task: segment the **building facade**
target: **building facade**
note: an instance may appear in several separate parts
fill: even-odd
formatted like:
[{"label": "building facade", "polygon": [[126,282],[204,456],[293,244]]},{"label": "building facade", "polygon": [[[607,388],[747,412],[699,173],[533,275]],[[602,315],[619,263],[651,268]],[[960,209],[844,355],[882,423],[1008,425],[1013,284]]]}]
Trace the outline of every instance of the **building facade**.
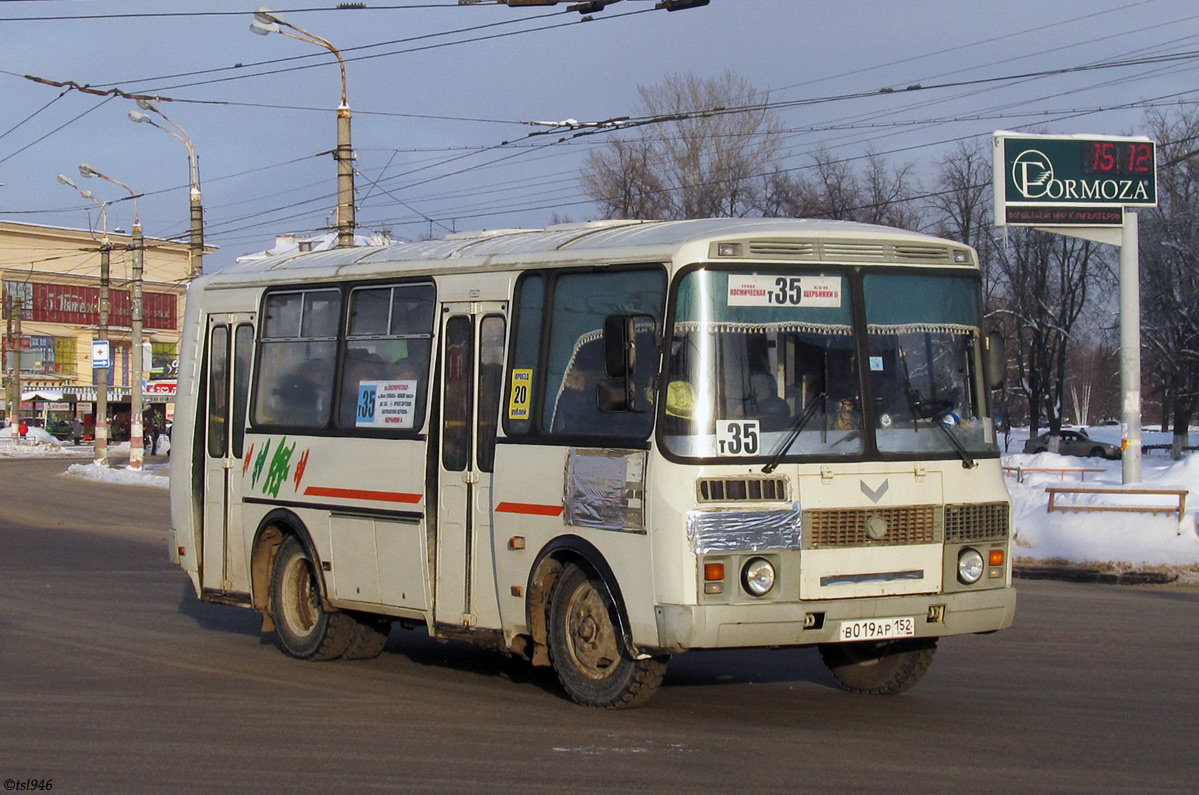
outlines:
[{"label": "building facade", "polygon": [[[3,320],[4,404],[0,409],[8,420],[18,416],[53,425],[79,417],[90,428],[94,415],[98,383],[93,365],[93,342],[100,341],[100,237],[89,231],[0,221],[0,277],[3,283]],[[132,238],[125,234],[111,234],[110,244],[108,403],[116,439],[128,424],[131,389],[144,386],[145,401],[158,423],[169,418],[178,347],[189,269],[188,244],[150,238],[144,238],[143,277],[143,374],[132,373],[131,333],[133,269]]]}]

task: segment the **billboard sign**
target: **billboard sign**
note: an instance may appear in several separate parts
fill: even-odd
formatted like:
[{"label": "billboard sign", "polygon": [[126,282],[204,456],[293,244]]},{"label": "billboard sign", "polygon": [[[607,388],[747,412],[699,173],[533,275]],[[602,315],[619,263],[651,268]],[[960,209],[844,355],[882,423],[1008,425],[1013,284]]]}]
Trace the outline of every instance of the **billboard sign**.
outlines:
[{"label": "billboard sign", "polygon": [[1000,131],[994,134],[993,159],[996,225],[1047,226],[1121,226],[1124,209],[1130,207],[1152,207],[1157,205],[1156,146],[1152,140],[1144,137],[1122,138],[1106,136],[1056,136],[1030,135]]}]

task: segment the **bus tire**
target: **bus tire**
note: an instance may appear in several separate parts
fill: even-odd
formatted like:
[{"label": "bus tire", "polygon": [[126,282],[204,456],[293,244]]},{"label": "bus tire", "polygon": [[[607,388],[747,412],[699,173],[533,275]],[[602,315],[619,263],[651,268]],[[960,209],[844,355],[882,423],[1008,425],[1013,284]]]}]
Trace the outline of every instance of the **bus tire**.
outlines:
[{"label": "bus tire", "polygon": [[576,565],[567,563],[555,584],[550,603],[548,640],[551,661],[561,684],[573,700],[582,705],[596,708],[621,709],[639,706],[655,693],[665,674],[668,657],[634,659],[626,646],[608,589],[599,578]]},{"label": "bus tire", "polygon": [[342,612],[329,612],[323,608],[317,571],[312,559],[296,537],[290,534],[281,544],[274,562],[271,587],[271,604],[276,634],[283,651],[290,656],[311,661],[325,661],[342,657],[353,640],[355,622],[351,616]]},{"label": "bus tire", "polygon": [[367,613],[351,614],[354,621],[353,633],[349,646],[341,658],[348,660],[362,660],[373,659],[381,653],[387,642],[391,626],[391,621],[384,617]]},{"label": "bus tire", "polygon": [[891,695],[900,693],[914,686],[928,670],[936,649],[937,638],[916,638],[877,642],[865,642],[826,644],[819,646],[822,658],[832,674],[844,689],[852,692],[879,695]]}]

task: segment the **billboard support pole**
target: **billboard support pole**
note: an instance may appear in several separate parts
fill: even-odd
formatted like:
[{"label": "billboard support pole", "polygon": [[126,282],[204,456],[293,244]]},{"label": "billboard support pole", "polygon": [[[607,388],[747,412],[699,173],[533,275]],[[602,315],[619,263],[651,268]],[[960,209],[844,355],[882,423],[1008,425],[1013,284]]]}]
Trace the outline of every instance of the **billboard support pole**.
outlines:
[{"label": "billboard support pole", "polygon": [[1122,398],[1122,482],[1126,485],[1142,482],[1141,373],[1139,250],[1138,218],[1136,213],[1125,212],[1119,260],[1121,394]]}]

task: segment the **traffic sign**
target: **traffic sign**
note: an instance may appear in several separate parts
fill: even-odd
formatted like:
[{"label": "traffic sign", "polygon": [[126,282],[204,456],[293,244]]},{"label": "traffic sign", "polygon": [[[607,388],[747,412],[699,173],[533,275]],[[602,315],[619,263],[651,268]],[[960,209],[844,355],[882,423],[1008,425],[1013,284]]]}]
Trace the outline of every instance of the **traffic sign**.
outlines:
[{"label": "traffic sign", "polygon": [[110,345],[108,340],[97,340],[92,342],[92,364],[93,368],[105,368],[110,366]]}]

